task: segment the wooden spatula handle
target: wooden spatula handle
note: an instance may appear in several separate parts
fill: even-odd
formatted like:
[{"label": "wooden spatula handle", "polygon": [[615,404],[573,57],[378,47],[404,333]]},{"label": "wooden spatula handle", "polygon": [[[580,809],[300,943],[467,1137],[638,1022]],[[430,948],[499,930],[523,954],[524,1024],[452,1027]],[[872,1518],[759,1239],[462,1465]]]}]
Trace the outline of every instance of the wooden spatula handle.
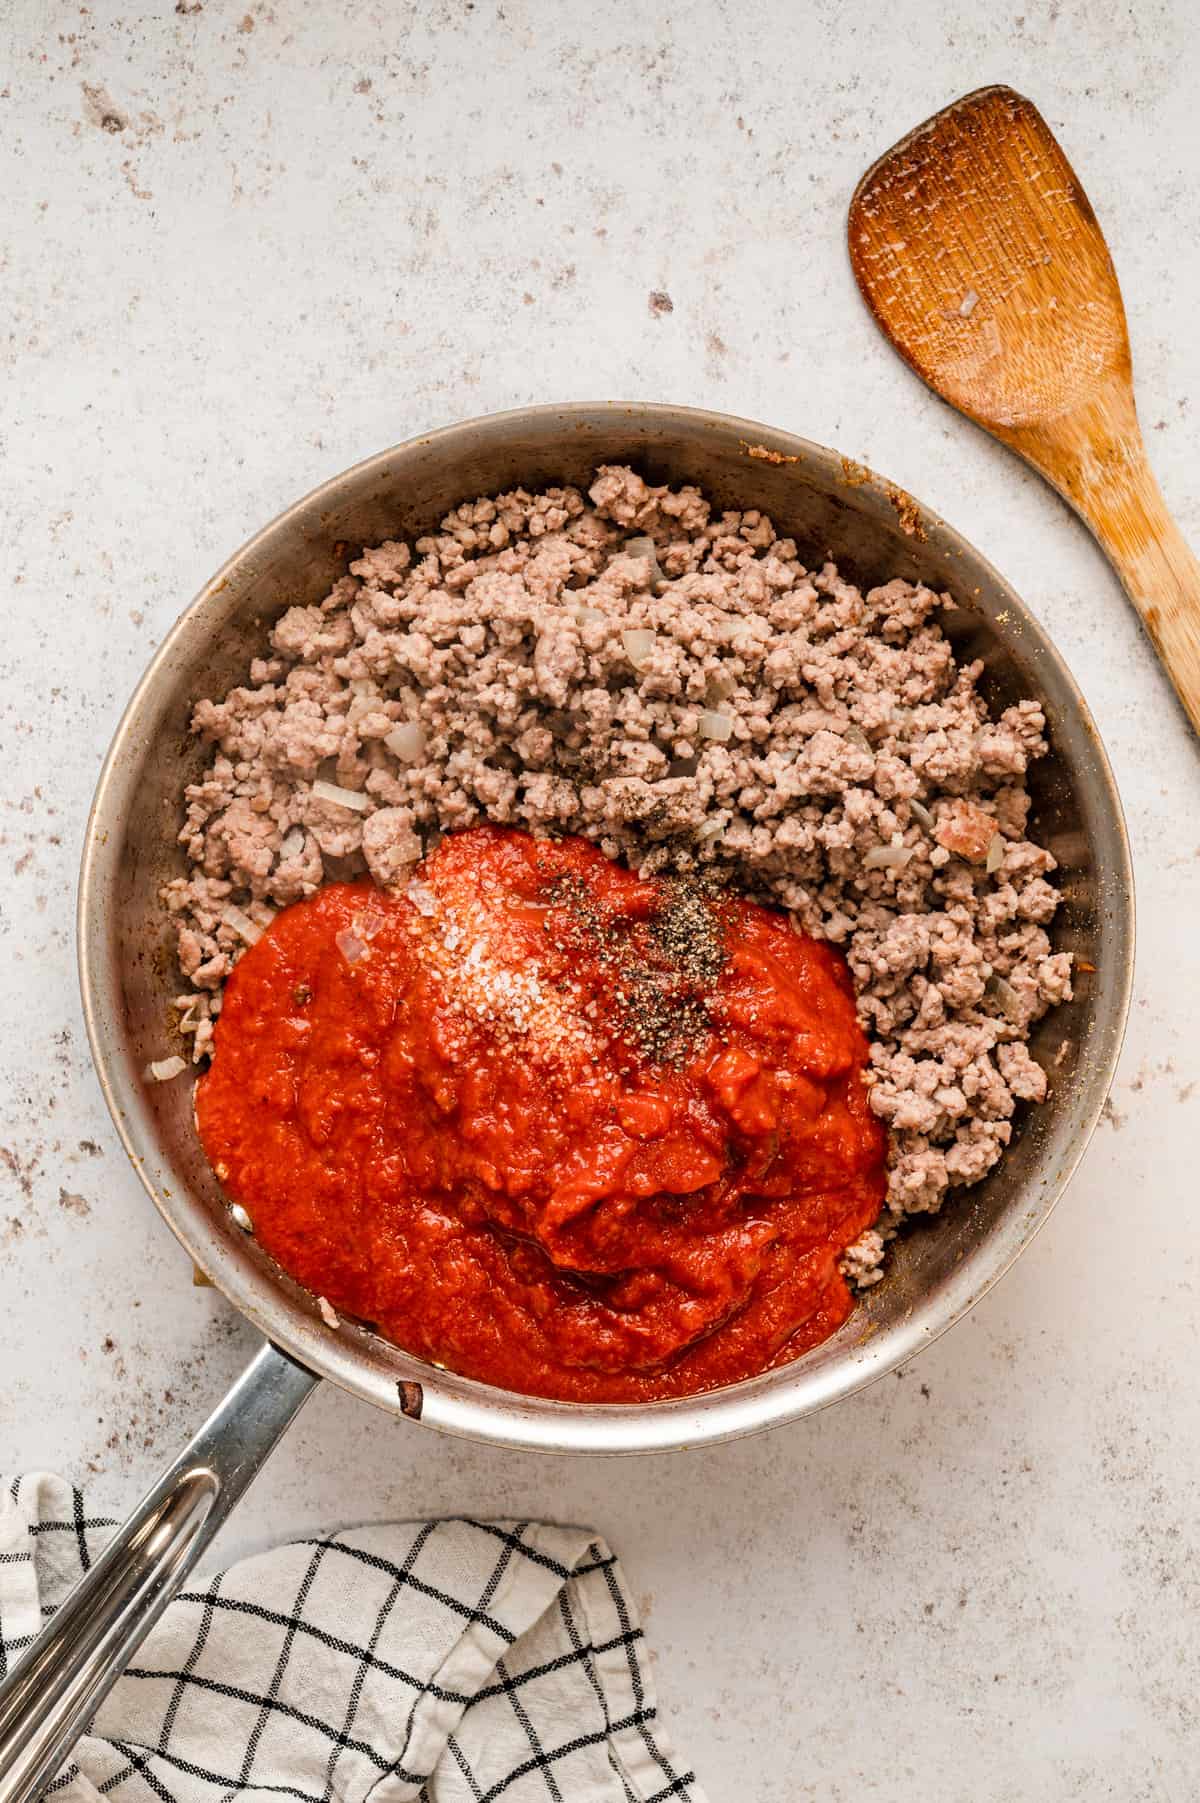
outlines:
[{"label": "wooden spatula handle", "polygon": [[1119,536],[1107,536],[1098,523],[1089,522],[1108,554],[1147,631],[1195,729],[1200,733],[1200,563],[1183,537],[1165,503],[1147,463],[1143,457],[1144,479],[1123,509]]},{"label": "wooden spatula handle", "polygon": [[1119,381],[1086,407],[1034,426],[1008,428],[997,433],[1039,469],[1075,508],[1096,536],[1137,610],[1194,727],[1200,733],[1200,564],[1174,522],[1150,466],[1129,387]]}]

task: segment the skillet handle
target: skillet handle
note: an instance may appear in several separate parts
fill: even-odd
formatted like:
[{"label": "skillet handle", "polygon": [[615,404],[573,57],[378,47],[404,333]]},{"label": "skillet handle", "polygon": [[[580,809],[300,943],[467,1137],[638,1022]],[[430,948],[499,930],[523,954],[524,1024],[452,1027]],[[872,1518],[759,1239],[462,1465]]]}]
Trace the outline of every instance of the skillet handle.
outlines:
[{"label": "skillet handle", "polygon": [[144,1498],[0,1687],[0,1803],[33,1803],[53,1777],[131,1657],[265,1461],[319,1379],[268,1342],[263,1347],[181,1455]]}]

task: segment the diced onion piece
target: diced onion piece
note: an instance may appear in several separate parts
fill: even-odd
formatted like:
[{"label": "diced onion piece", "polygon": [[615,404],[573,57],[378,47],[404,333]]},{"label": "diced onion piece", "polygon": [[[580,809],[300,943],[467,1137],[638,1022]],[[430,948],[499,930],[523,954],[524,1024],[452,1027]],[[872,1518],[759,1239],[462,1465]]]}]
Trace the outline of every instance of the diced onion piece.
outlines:
[{"label": "diced onion piece", "polygon": [[977,292],[973,289],[969,289],[962,299],[958,310],[961,317],[969,318],[979,300]]},{"label": "diced onion piece", "polygon": [[934,816],[925,805],[915,798],[909,798],[909,809],[914,819],[926,830],[931,830],[934,826]]},{"label": "diced onion piece", "polygon": [[637,669],[642,669],[651,661],[656,640],[656,633],[649,629],[627,629],[621,633],[621,642],[631,664]]},{"label": "diced onion piece", "polygon": [[146,1075],[151,1081],[162,1082],[170,1081],[188,1068],[187,1060],[177,1054],[163,1060],[151,1061],[146,1068]]},{"label": "diced onion piece", "polygon": [[406,892],[408,898],[424,917],[432,917],[436,911],[436,898],[432,889],[425,882],[413,881],[408,884]]},{"label": "diced onion piece", "polygon": [[993,874],[999,870],[1003,864],[1005,853],[1005,846],[1002,834],[998,832],[991,839],[987,851],[985,869],[988,874]]},{"label": "diced onion piece", "polygon": [[423,727],[417,722],[401,722],[385,735],[383,742],[389,751],[403,763],[417,762],[425,752],[427,740]]},{"label": "diced onion piece", "polygon": [[1019,1024],[1021,1015],[1021,999],[1014,987],[1001,975],[995,974],[986,981],[985,992],[998,1002],[1006,1016]]},{"label": "diced onion piece", "polygon": [[281,858],[290,859],[298,855],[304,848],[306,837],[303,827],[295,826],[288,832],[281,843],[280,852]]},{"label": "diced onion piece", "polygon": [[734,720],[731,715],[713,710],[701,713],[698,724],[700,735],[706,739],[721,742],[728,741],[733,732]]},{"label": "diced onion piece", "polygon": [[352,931],[347,929],[336,934],[335,943],[339,951],[347,963],[352,966],[364,956],[368,949],[368,945]]},{"label": "diced onion piece", "polygon": [[329,1328],[334,1329],[340,1327],[340,1320],[335,1310],[324,1296],[317,1296],[317,1302],[318,1310],[322,1319]]},{"label": "diced onion piece", "polygon": [[364,942],[369,942],[375,938],[386,921],[386,916],[377,908],[369,906],[352,917],[350,931]]},{"label": "diced onion piece", "polygon": [[252,1219],[243,1206],[236,1202],[229,1205],[229,1212],[235,1224],[245,1233],[252,1234],[254,1230]]},{"label": "diced onion piece", "polygon": [[872,752],[872,748],[869,740],[863,730],[855,724],[851,723],[844,730],[842,735],[846,741],[867,752]]},{"label": "diced onion piece", "polygon": [[640,536],[627,539],[621,549],[623,555],[648,558],[651,566],[650,579],[652,585],[664,580],[663,573],[657,561],[657,547],[653,539],[647,536]]},{"label": "diced onion piece", "polygon": [[228,904],[222,909],[221,920],[234,931],[249,945],[255,944],[262,935],[263,928],[239,908],[232,904]]},{"label": "diced onion piece", "polygon": [[370,797],[364,793],[348,789],[320,778],[313,782],[311,792],[314,798],[343,806],[353,811],[364,812],[370,807]]},{"label": "diced onion piece", "polygon": [[731,817],[727,810],[721,810],[703,822],[696,832],[695,837],[699,842],[711,842],[716,840],[725,832]]},{"label": "diced onion piece", "polygon": [[569,612],[579,626],[603,621],[605,616],[602,610],[585,604],[571,605]]},{"label": "diced onion piece", "polygon": [[864,854],[863,865],[866,870],[893,868],[891,869],[903,869],[914,855],[914,848],[890,844],[871,848]]}]

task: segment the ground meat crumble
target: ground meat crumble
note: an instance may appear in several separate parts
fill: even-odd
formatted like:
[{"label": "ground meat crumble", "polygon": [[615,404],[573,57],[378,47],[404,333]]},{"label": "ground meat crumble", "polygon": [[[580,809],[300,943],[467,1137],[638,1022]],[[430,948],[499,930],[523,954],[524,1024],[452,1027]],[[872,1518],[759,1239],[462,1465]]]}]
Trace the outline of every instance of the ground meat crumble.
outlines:
[{"label": "ground meat crumble", "polygon": [[459,506],[431,536],[367,549],[321,603],[287,609],[244,685],[195,707],[193,729],[215,752],[202,780],[189,786],[181,836],[190,871],[164,888],[189,989],[175,1004],[198,1059],[209,1051],[223,983],[239,953],[280,907],[366,869],[382,884],[403,883],[434,836],[486,819],[544,834],[581,833],[642,870],[703,870],[790,911],[798,926],[845,951],[870,1039],[872,1104],[891,1132],[889,1191],[883,1218],[847,1251],[843,1269],[861,1287],[878,1280],[886,1243],[904,1215],[937,1211],[950,1188],[978,1182],[1003,1154],[1017,1101],[1042,1101],[1048,1081],[1025,1044],[1035,1021],[1071,994],[1070,954],[1053,951],[1046,929],[1059,902],[1052,855],[1026,838],[1026,766],[1047,751],[1041,707],[1025,699],[992,719],[976,689],[981,663],[958,664],[936,617],[943,597],[899,579],[861,594],[830,564],[811,570],[760,511],[716,513],[696,488],[649,487],[632,469],[603,467],[588,490],[517,491]]}]

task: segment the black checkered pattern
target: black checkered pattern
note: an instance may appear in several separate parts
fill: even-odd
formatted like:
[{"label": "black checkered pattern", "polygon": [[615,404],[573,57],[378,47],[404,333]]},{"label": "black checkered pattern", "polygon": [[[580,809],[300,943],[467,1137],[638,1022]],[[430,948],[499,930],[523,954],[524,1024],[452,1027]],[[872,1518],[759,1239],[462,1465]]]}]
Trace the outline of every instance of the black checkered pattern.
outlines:
[{"label": "black checkered pattern", "polygon": [[[677,1764],[661,1725],[643,1650],[643,1636],[612,1553],[587,1532],[535,1524],[450,1520],[360,1528],[290,1543],[190,1587],[172,1603],[50,1792],[70,1803],[118,1794],[124,1803],[223,1803],[294,1798],[300,1803],[597,1803],[705,1803],[692,1773]],[[82,1493],[56,1478],[34,1474],[10,1485],[0,1517],[0,1673],[8,1670],[102,1547],[115,1522],[90,1512]]]}]

